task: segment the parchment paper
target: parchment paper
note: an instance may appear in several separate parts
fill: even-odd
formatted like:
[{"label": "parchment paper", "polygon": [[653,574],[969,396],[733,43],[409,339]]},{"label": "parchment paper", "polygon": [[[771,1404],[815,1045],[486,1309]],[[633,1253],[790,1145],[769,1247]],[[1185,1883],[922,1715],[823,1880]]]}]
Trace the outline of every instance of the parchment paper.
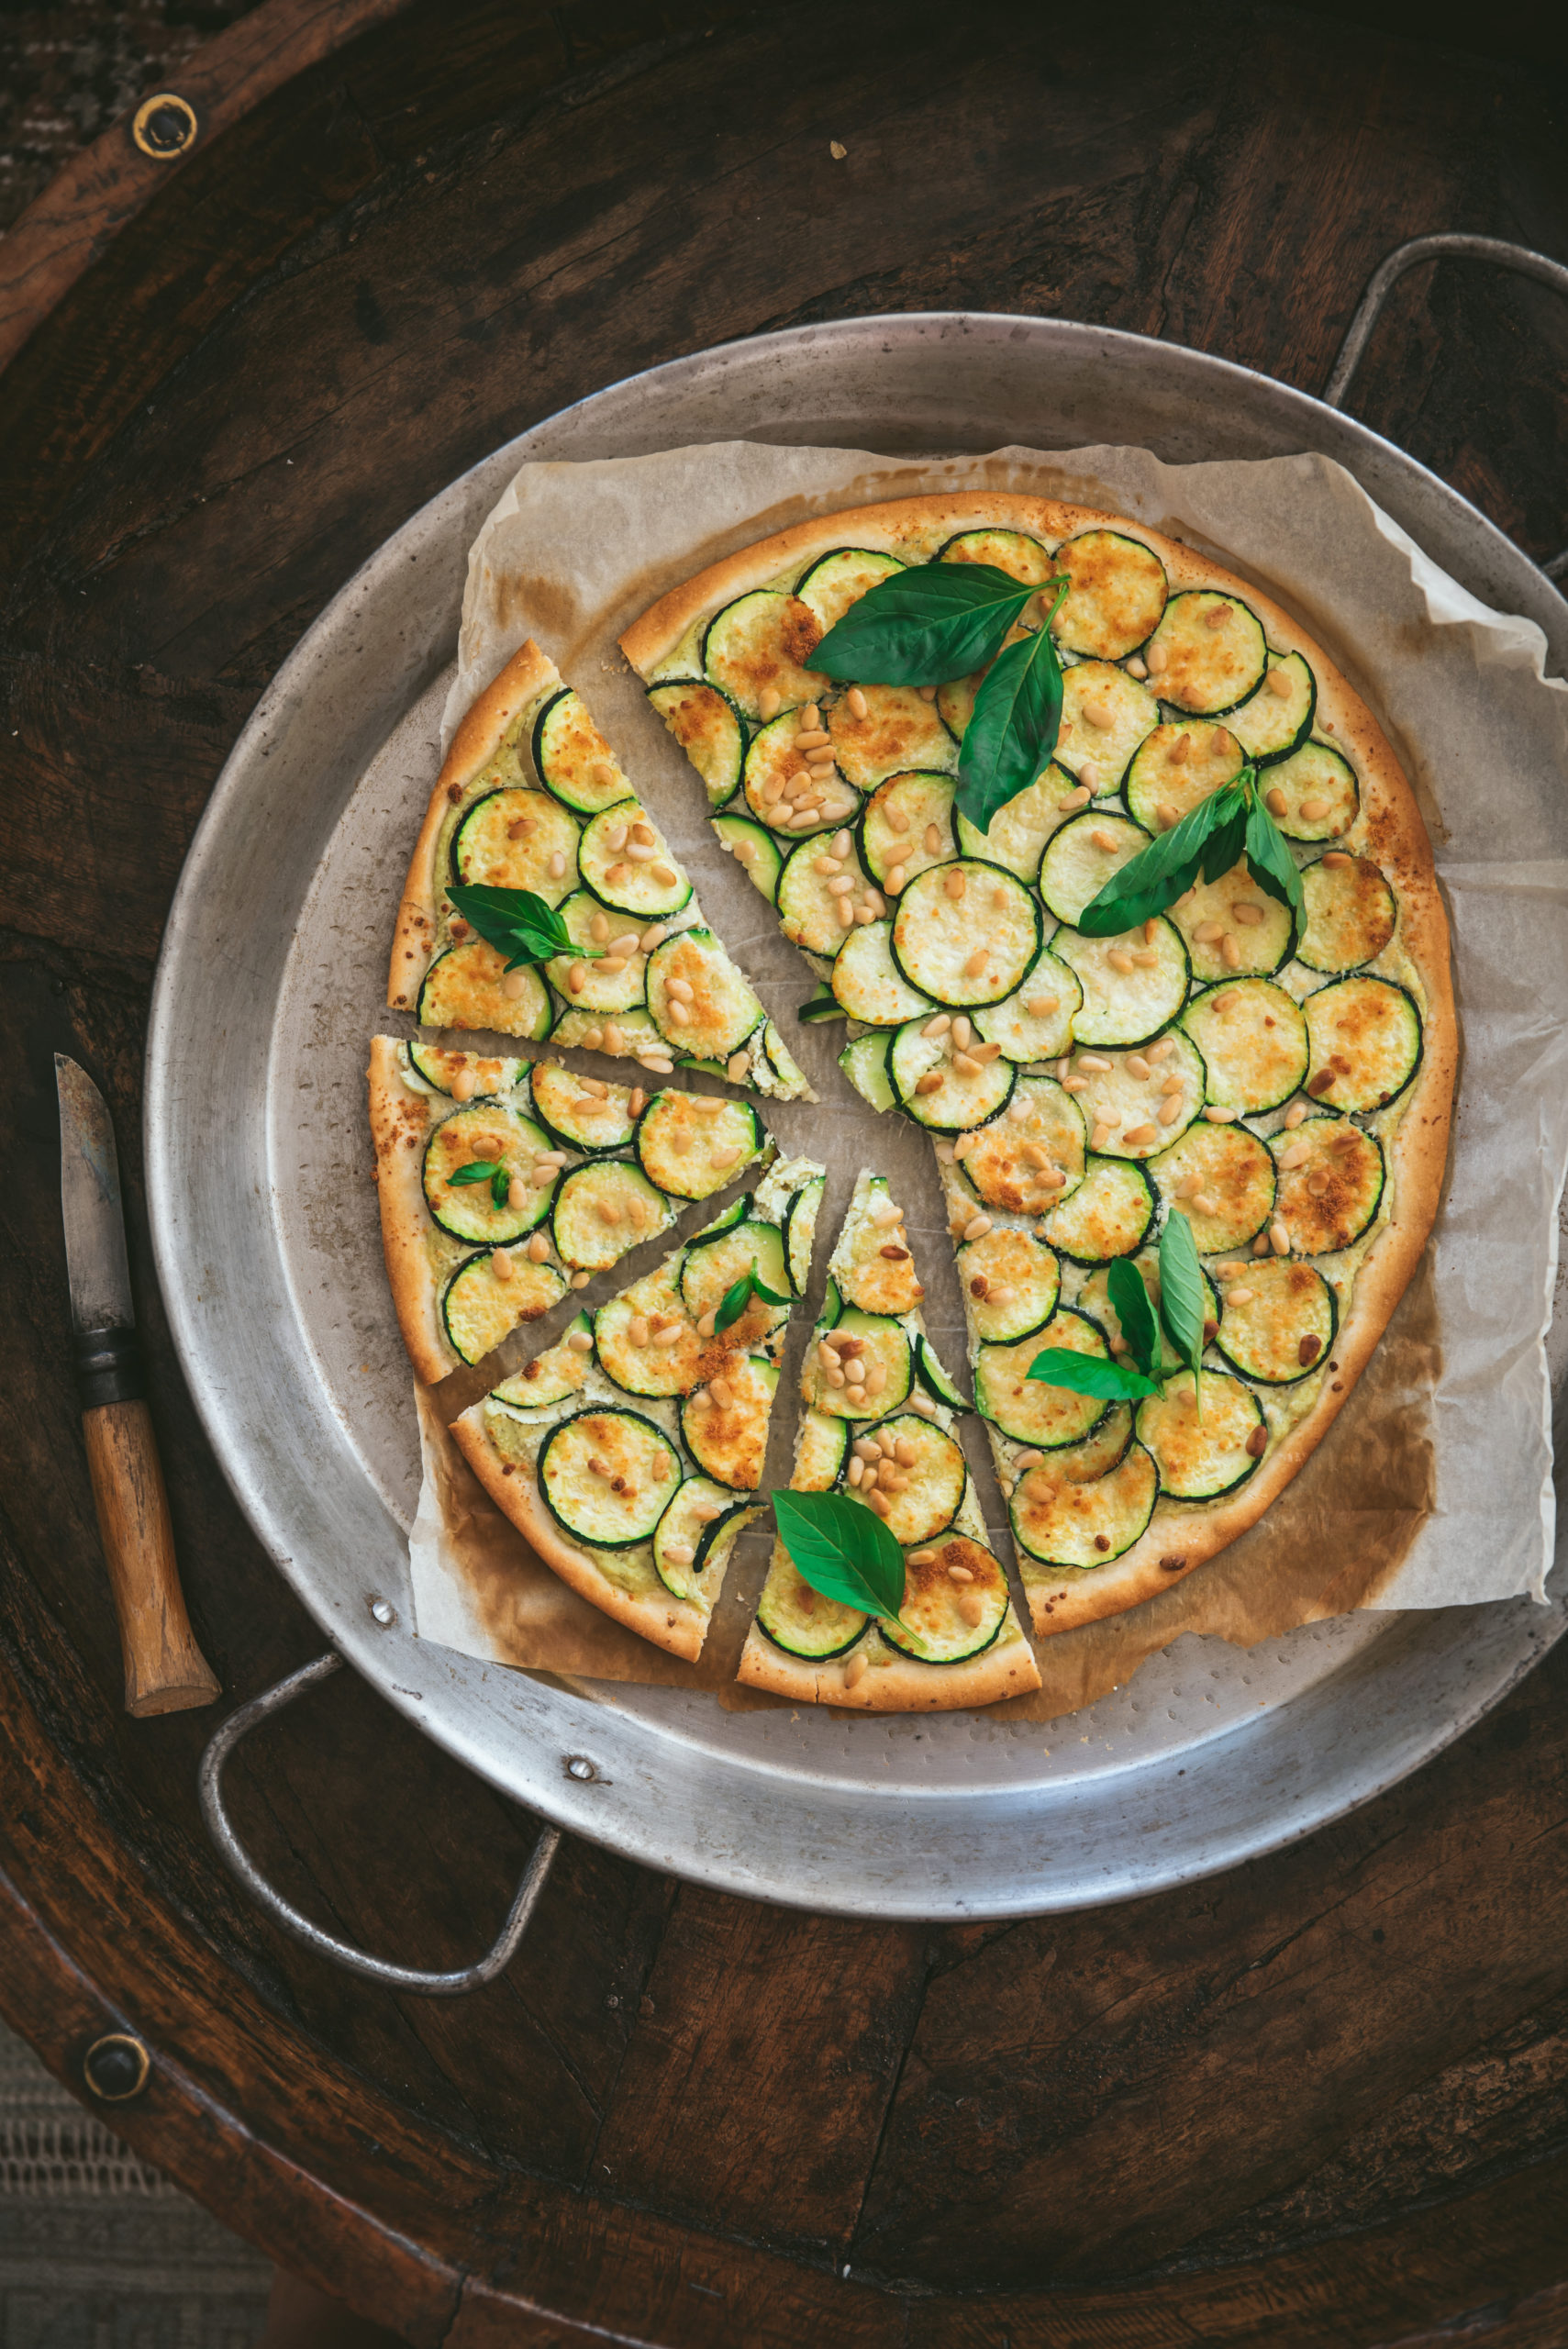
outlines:
[{"label": "parchment paper", "polygon": [[[1275,596],[1322,642],[1384,724],[1422,801],[1452,922],[1462,1057],[1449,1178],[1427,1260],[1342,1414],[1307,1466],[1251,1532],[1154,1601],[1110,1621],[1037,1642],[1045,1689],[1003,1709],[1050,1719],[1109,1691],[1184,1630],[1249,1645],[1328,1614],[1542,1596],[1553,1531],[1549,1391],[1543,1349],[1556,1263],[1556,1214],[1568,1153],[1568,862],[1558,852],[1568,748],[1568,687],[1543,677],[1544,640],[1533,622],[1491,613],[1431,563],[1340,467],[1318,456],[1170,468],[1144,451],[1110,448],[897,462],[861,452],[732,444],[627,460],[524,467],[486,521],[473,548],[446,732],[529,633],[581,689],[695,878],[706,909],[784,1029],[822,1101],[767,1106],[781,1147],[825,1158],[830,1171],[816,1278],[781,1380],[766,1485],[787,1482],[798,1358],[839,1219],[862,1163],[887,1174],[906,1210],[932,1336],[952,1369],[963,1364],[963,1324],[927,1139],[867,1109],[836,1070],[837,1030],[795,1028],[791,1013],[815,985],[759,895],[716,846],[693,773],[650,711],[615,640],[641,609],[692,572],[774,529],[838,507],[959,487],[1021,490],[1116,509],[1184,540]],[[736,1703],[731,1676],[768,1552],[765,1531],[741,1538],[702,1663],[682,1666],[621,1631],[562,1586],[491,1507],[444,1433],[473,1379],[420,1397],[426,1475],[410,1554],[419,1634],[493,1660],[573,1675],[706,1687]],[[994,1531],[1006,1520],[973,1421],[966,1444]],[[524,1360],[554,1332],[537,1324],[512,1350]],[[572,1307],[621,1286],[624,1265]]]}]

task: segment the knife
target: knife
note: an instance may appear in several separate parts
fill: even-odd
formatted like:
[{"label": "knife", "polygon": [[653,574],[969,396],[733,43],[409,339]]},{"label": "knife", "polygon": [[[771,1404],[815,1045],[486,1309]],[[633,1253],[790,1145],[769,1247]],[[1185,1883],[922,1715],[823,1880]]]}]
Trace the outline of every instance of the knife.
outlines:
[{"label": "knife", "polygon": [[195,1643],[181,1591],[167,1498],[147,1401],[130,1287],[116,1146],[106,1106],[94,1083],[72,1058],[55,1054],[61,1141],[61,1196],[72,1323],[72,1351],[99,1532],[116,1602],[124,1664],[126,1710],[139,1718],[204,1706],[219,1695],[219,1685]]}]

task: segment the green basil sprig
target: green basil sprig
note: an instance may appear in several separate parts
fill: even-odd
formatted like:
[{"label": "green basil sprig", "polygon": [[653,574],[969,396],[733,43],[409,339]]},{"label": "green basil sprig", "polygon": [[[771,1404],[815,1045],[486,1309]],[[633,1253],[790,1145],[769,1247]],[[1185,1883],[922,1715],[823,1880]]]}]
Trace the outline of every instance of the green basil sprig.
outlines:
[{"label": "green basil sprig", "polygon": [[474,1160],[455,1170],[448,1179],[451,1186],[467,1186],[489,1181],[493,1205],[498,1210],[504,1209],[509,1203],[510,1171],[503,1162]]},{"label": "green basil sprig", "polygon": [[1001,650],[980,685],[961,748],[955,804],[960,814],[984,834],[999,810],[1037,779],[1053,756],[1059,734],[1063,697],[1062,674],[1050,624],[1071,583],[1063,577],[1052,583],[1059,591],[1044,623],[1036,632]]},{"label": "green basil sprig", "polygon": [[[1126,1257],[1113,1262],[1107,1278],[1108,1297],[1120,1323],[1131,1360],[1109,1360],[1060,1348],[1045,1348],[1031,1363],[1027,1377],[1097,1398],[1132,1401],[1163,1394],[1168,1376],[1185,1368],[1194,1374],[1198,1418],[1202,1414],[1201,1367],[1206,1317],[1203,1278],[1190,1223],[1174,1209],[1168,1215],[1159,1245],[1161,1309],[1157,1316],[1137,1267]],[[1163,1341],[1169,1339],[1175,1359],[1166,1360]]]},{"label": "green basil sprig", "polygon": [[721,1333],[740,1318],[751,1297],[755,1296],[774,1306],[788,1306],[792,1299],[773,1292],[762,1282],[753,1268],[749,1268],[728,1290],[715,1312],[715,1333]]},{"label": "green basil sprig", "polygon": [[1290,910],[1299,930],[1305,922],[1305,908],[1300,876],[1290,849],[1262,796],[1256,769],[1249,764],[1113,874],[1078,917],[1076,928],[1092,936],[1118,935],[1170,908],[1201,875],[1211,883],[1231,869],[1244,853],[1257,885]]},{"label": "green basil sprig", "polygon": [[598,958],[605,949],[579,945],[571,936],[560,913],[535,892],[491,885],[453,883],[446,893],[461,914],[485,941],[508,957],[507,971],[525,965],[537,965],[565,952],[584,959]]},{"label": "green basil sprig", "polygon": [[898,1622],[909,1638],[917,1638],[899,1615],[906,1586],[903,1552],[887,1526],[868,1508],[844,1495],[779,1492],[774,1495],[775,1520],[785,1550],[803,1579],[822,1595],[863,1612]]}]

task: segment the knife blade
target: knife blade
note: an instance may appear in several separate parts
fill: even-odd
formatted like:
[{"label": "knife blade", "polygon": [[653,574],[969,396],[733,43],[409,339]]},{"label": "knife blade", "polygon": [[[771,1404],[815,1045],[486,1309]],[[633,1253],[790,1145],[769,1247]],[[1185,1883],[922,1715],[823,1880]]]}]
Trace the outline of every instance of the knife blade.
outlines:
[{"label": "knife blade", "polygon": [[72,1348],[95,1505],[120,1629],[127,1709],[137,1718],[204,1705],[218,1694],[218,1684],[194,1640],[180,1584],[171,1520],[137,1341],[117,1151],[109,1112],[97,1087],[73,1059],[55,1054],[61,1144],[61,1199],[72,1330]]}]

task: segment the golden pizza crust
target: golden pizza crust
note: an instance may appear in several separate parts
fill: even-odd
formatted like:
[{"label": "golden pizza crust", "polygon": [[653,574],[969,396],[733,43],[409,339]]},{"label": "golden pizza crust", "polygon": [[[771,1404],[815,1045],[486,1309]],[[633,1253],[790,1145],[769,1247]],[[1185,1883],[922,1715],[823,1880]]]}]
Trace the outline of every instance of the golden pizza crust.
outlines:
[{"label": "golden pizza crust", "polygon": [[453,1421],[450,1431],[484,1490],[540,1560],[566,1585],[604,1613],[665,1651],[692,1663],[700,1656],[709,1618],[701,1610],[666,1592],[639,1598],[620,1590],[601,1571],[591,1550],[573,1544],[556,1523],[541,1499],[531,1465],[504,1462],[484,1430],[483,1400]]},{"label": "golden pizza crust", "polygon": [[1360,1266],[1335,1345],[1332,1372],[1309,1413],[1286,1435],[1233,1501],[1164,1517],[1122,1558],[1083,1580],[1031,1586],[1029,1597],[1036,1632],[1066,1631],[1137,1606],[1211,1557],[1258,1521],[1320,1442],[1374,1349],[1421,1256],[1437,1210],[1446,1165],[1458,1041],[1451,974],[1449,929],[1426,829],[1409,784],[1373,715],[1322,650],[1272,597],[1191,549],[1122,516],[1022,495],[994,493],[917,497],[842,512],[795,526],[711,566],[660,600],[621,637],[622,651],[645,678],[674,651],[697,618],[845,544],[894,552],[916,536],[938,541],[966,528],[1006,527],[1056,540],[1104,526],[1143,542],[1161,558],[1173,588],[1209,587],[1234,594],[1256,614],[1273,650],[1302,652],[1318,681],[1316,728],[1344,748],[1360,774],[1365,850],[1385,871],[1401,903],[1401,939],[1425,991],[1422,1061],[1386,1151],[1390,1215]]},{"label": "golden pizza crust", "polygon": [[460,1364],[441,1320],[439,1283],[428,1248],[431,1223],[421,1178],[425,1150],[433,1121],[430,1097],[412,1092],[402,1083],[398,1041],[379,1035],[372,1040],[368,1077],[369,1105],[384,1260],[401,1334],[417,1376],[428,1385],[437,1384]]},{"label": "golden pizza crust", "polygon": [[461,722],[435,785],[413,852],[395,925],[388,980],[387,1004],[392,1008],[411,1009],[429,963],[437,931],[437,852],[444,822],[470,783],[501,747],[509,726],[526,706],[562,681],[553,664],[531,639],[526,641],[472,706]]},{"label": "golden pizza crust", "polygon": [[844,1683],[848,1657],[814,1662],[791,1655],[773,1645],[754,1623],[748,1634],[736,1679],[742,1683],[801,1703],[818,1703],[866,1712],[929,1712],[979,1708],[1039,1688],[1041,1680],[1032,1653],[1011,1612],[995,1645],[968,1663],[939,1666],[895,1655],[865,1671],[851,1690]]}]

